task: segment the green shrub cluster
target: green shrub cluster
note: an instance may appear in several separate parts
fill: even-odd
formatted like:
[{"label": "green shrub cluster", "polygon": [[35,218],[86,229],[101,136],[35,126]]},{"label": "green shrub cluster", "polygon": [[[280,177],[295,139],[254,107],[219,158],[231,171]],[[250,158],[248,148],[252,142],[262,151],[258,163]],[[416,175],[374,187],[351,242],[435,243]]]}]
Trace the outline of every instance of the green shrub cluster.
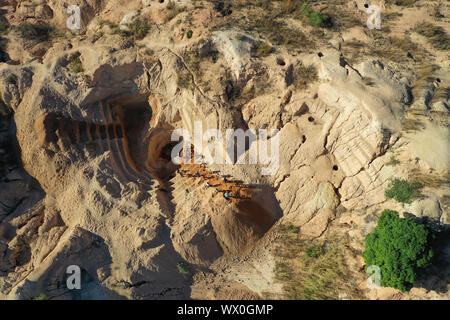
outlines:
[{"label": "green shrub cluster", "polygon": [[306,251],[306,255],[310,258],[317,258],[323,254],[323,250],[320,246],[316,245],[312,245],[308,247],[307,246],[305,253]]},{"label": "green shrub cluster", "polygon": [[300,12],[303,17],[307,19],[312,26],[328,27],[331,26],[331,19],[328,15],[313,11],[307,4],[303,4],[300,9]]},{"label": "green shrub cluster", "polygon": [[418,191],[422,185],[416,181],[410,182],[400,179],[395,179],[390,182],[389,188],[385,192],[385,196],[388,198],[392,198],[402,203],[411,203],[415,199],[419,197],[419,193]]},{"label": "green shrub cluster", "polygon": [[188,267],[185,263],[181,262],[179,263],[177,263],[177,268],[179,273],[185,275],[189,273]]},{"label": "green shrub cluster", "polygon": [[320,13],[315,11],[303,0],[286,0],[281,3],[281,13],[286,14],[291,14],[295,17],[301,17],[307,20],[312,26],[329,27],[332,25],[331,19],[328,15]]}]

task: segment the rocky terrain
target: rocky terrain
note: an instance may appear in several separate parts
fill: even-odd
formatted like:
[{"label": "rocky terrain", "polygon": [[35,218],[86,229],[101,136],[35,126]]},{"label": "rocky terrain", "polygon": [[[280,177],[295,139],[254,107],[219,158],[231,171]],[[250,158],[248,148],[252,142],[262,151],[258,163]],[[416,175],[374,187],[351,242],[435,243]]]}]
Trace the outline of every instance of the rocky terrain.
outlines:
[{"label": "rocky terrain", "polygon": [[[370,30],[366,25],[365,1],[313,1],[311,9],[331,16],[330,23],[318,27],[296,14],[295,1],[74,0],[81,13],[81,30],[67,29],[67,2],[48,0],[28,1],[2,0],[0,26],[0,298],[5,299],[30,299],[43,295],[49,299],[233,299],[290,298],[279,269],[291,258],[284,253],[303,241],[323,241],[339,244],[342,276],[329,299],[450,299],[449,182],[450,156],[449,115],[450,79],[450,5],[444,1],[371,1],[382,8],[382,29]],[[367,289],[363,258],[364,238],[375,227],[378,214],[386,207],[426,221],[441,239],[439,259],[407,294],[391,288]],[[173,130],[184,129],[193,134],[196,120],[206,129],[278,129],[270,139],[279,139],[279,169],[269,176],[260,173],[271,164],[208,164],[206,169],[195,165],[176,166],[170,159]],[[416,180],[422,185],[420,198],[407,205],[385,197],[385,191],[393,178]],[[76,264],[82,268],[82,290],[67,290],[67,266]],[[240,196],[229,201],[214,189],[230,189]],[[252,154],[258,144],[248,144],[244,154]],[[216,171],[229,179],[227,183],[215,175]],[[194,149],[204,148],[209,141],[202,141]],[[199,169],[204,178],[195,177]],[[205,179],[214,187],[205,187]]]}]

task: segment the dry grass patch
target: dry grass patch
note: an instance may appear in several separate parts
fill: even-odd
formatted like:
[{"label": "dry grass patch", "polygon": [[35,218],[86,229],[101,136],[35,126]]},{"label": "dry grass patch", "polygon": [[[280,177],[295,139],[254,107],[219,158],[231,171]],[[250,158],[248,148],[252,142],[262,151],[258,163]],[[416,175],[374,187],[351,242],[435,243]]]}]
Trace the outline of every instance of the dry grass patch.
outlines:
[{"label": "dry grass patch", "polygon": [[316,67],[314,65],[310,65],[304,66],[305,65],[301,65],[294,68],[294,81],[293,83],[295,88],[300,90],[305,89],[311,84],[317,81],[318,79],[318,75]]},{"label": "dry grass patch", "polygon": [[427,22],[423,22],[415,25],[414,31],[423,36],[427,38],[428,41],[432,44],[435,49],[442,50],[450,50],[450,38],[443,28],[439,26],[435,26],[434,24]]},{"label": "dry grass patch", "polygon": [[393,4],[399,6],[409,6],[407,7],[414,5],[417,0],[387,0],[384,2],[388,5],[392,5]]},{"label": "dry grass patch", "polygon": [[342,48],[343,53],[347,60],[352,64],[359,62],[362,59],[366,59],[367,56],[373,56],[397,63],[407,63],[424,61],[427,56],[427,52],[415,43],[406,35],[402,38],[392,37],[385,37],[382,35],[372,33],[373,39],[372,43],[366,43],[356,40],[344,42]]},{"label": "dry grass patch", "polygon": [[265,57],[269,55],[274,52],[274,48],[269,44],[265,42],[257,42],[252,46],[251,51],[252,58],[253,57],[260,58]]},{"label": "dry grass patch", "polygon": [[281,238],[277,244],[277,248],[276,252],[277,260],[274,272],[277,280],[283,284],[283,291],[287,299],[304,300],[314,300],[339,299],[341,294],[345,294],[347,298],[358,298],[360,295],[352,278],[348,267],[346,263],[346,255],[354,254],[348,248],[348,240],[339,238],[335,235],[329,235],[323,239],[319,240],[310,240],[302,239],[299,235],[298,230],[289,225],[280,227]]},{"label": "dry grass patch", "polygon": [[414,83],[412,87],[412,92],[414,100],[419,98],[424,92],[426,90],[432,85],[436,78],[435,74],[440,68],[439,66],[431,64],[425,64],[427,65],[420,66],[417,70],[417,79]]},{"label": "dry grass patch", "polygon": [[410,173],[410,177],[412,180],[419,181],[422,186],[424,186],[432,188],[438,188],[445,185],[448,185],[450,180],[450,174],[425,173],[418,169],[413,169]]},{"label": "dry grass patch", "polygon": [[385,38],[381,37],[375,40],[371,48],[372,53],[375,55],[397,63],[409,63],[413,60],[408,57],[408,53],[413,56],[415,60],[422,61],[425,57],[425,52],[418,47],[416,43],[412,42],[409,37],[406,36],[402,38],[393,37],[389,37]]},{"label": "dry grass patch", "polygon": [[72,60],[67,66],[70,72],[75,73],[85,72],[84,71],[84,70],[80,56],[76,56],[76,57],[72,59]]}]

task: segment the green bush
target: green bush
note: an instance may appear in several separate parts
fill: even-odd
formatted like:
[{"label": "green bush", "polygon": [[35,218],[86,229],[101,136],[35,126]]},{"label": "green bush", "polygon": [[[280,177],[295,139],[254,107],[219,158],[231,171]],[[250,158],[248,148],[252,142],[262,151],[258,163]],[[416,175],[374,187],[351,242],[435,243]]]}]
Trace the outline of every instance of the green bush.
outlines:
[{"label": "green bush", "polygon": [[307,4],[303,4],[300,9],[300,12],[303,17],[307,19],[312,26],[328,27],[331,26],[331,18],[325,14],[313,11]]},{"label": "green bush", "polygon": [[317,258],[323,254],[323,251],[321,247],[316,245],[312,245],[308,247],[307,246],[305,253],[306,251],[306,255],[311,258]]},{"label": "green bush", "polygon": [[387,0],[386,3],[387,4],[394,4],[398,6],[410,6],[414,4],[417,0]]},{"label": "green bush", "polygon": [[185,263],[181,262],[177,264],[177,268],[179,273],[185,275],[189,273],[188,268],[188,267]]},{"label": "green bush", "polygon": [[291,14],[295,17],[302,17],[308,21],[312,26],[329,27],[331,26],[331,19],[328,15],[316,12],[306,3],[302,0],[286,0],[281,3],[281,14]]},{"label": "green bush", "polygon": [[192,30],[188,30],[186,34],[188,39],[191,39],[193,35],[193,31]]},{"label": "green bush", "polygon": [[288,225],[287,225],[285,229],[287,233],[296,234],[299,232],[299,228],[298,227],[291,224],[290,224]]},{"label": "green bush", "polygon": [[416,181],[410,182],[400,179],[395,179],[391,181],[388,189],[385,192],[386,198],[392,198],[399,202],[404,203],[411,203],[415,199],[419,197],[419,193],[418,191],[421,187],[420,183]]},{"label": "green bush", "polygon": [[33,298],[33,300],[46,300],[48,299],[46,295],[45,294],[41,294],[38,296]]},{"label": "green bush", "polygon": [[379,267],[381,271],[381,285],[396,288],[402,291],[408,291],[416,279],[418,270],[429,265],[433,256],[433,252],[430,246],[431,235],[425,225],[419,224],[409,217],[403,218],[399,217],[398,212],[390,210],[384,210],[379,218],[377,226],[374,231],[366,236],[365,243],[366,243],[365,250],[362,255],[367,267],[374,265]]},{"label": "green bush", "polygon": [[218,51],[214,51],[212,55],[213,64],[214,63],[216,63],[217,62],[219,57],[219,53]]}]

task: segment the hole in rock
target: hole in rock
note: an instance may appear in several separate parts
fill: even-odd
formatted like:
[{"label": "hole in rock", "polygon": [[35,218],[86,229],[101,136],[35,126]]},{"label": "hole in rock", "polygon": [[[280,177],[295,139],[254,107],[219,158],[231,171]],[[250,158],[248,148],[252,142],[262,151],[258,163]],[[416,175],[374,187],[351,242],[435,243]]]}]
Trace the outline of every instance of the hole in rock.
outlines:
[{"label": "hole in rock", "polygon": [[282,59],[284,58],[278,57],[276,60],[277,64],[281,66],[284,66],[286,64],[284,60]]}]

